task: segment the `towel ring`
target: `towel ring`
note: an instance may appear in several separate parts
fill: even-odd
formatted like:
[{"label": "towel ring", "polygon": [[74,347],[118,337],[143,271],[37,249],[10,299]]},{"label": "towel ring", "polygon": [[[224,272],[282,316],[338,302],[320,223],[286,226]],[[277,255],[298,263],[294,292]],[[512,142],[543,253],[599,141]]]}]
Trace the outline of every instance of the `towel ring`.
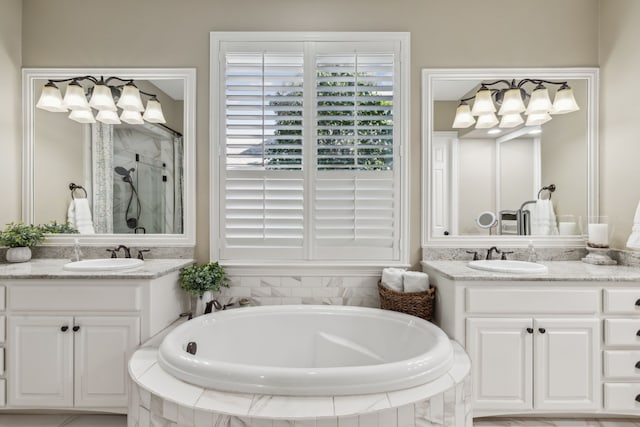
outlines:
[{"label": "towel ring", "polygon": [[549,195],[548,199],[550,200],[552,196],[552,193],[555,192],[556,188],[555,184],[551,184],[548,186],[542,187],[539,191],[537,195],[537,198],[540,199],[540,196],[542,192],[546,190],[547,191],[549,192],[548,197]]},{"label": "towel ring", "polygon": [[74,194],[75,190],[82,190],[82,191],[84,194],[84,198],[87,198],[88,196],[86,189],[84,187],[77,185],[74,183],[70,183],[69,185],[69,189],[71,192],[71,196],[74,201],[75,199],[75,198]]}]

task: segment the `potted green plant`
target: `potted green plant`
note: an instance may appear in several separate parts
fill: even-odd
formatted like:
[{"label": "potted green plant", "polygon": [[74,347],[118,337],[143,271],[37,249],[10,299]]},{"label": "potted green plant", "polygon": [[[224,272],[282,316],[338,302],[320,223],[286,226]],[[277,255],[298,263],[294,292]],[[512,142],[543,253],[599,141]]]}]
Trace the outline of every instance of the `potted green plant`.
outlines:
[{"label": "potted green plant", "polygon": [[35,246],[45,240],[45,232],[41,226],[24,224],[23,222],[17,223],[12,223],[6,224],[6,228],[0,234],[0,244],[9,248],[6,253],[6,260],[9,262],[25,262],[30,260],[32,255],[30,248]]},{"label": "potted green plant", "polygon": [[212,299],[211,293],[220,291],[222,287],[230,287],[223,267],[216,262],[210,262],[205,264],[199,265],[195,264],[185,267],[180,270],[180,286],[192,296],[192,309],[195,309],[195,315],[202,314],[205,303]]}]

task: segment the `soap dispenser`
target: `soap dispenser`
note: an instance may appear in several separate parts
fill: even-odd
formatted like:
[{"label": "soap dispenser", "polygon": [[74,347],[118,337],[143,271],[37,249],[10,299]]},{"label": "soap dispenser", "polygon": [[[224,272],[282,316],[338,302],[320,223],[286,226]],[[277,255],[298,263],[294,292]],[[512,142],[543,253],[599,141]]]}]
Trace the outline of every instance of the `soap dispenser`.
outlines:
[{"label": "soap dispenser", "polygon": [[537,255],[532,240],[530,240],[528,246],[528,261],[531,262],[537,262]]}]

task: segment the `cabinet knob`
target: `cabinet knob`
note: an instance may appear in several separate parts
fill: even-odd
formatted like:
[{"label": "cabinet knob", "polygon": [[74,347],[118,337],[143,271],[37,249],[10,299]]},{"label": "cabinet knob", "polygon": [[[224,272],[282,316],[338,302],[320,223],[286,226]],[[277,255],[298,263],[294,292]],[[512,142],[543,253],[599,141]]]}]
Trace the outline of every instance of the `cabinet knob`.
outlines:
[{"label": "cabinet knob", "polygon": [[635,367],[636,369],[640,369],[640,361],[638,361],[635,365]]},{"label": "cabinet knob", "polygon": [[640,306],[640,298],[638,298],[635,303],[636,306]]},{"label": "cabinet knob", "polygon": [[73,326],[72,330],[75,332],[79,331],[80,330],[80,326],[76,325],[77,326]]},{"label": "cabinet knob", "polygon": [[640,394],[636,396],[635,399],[637,402],[640,402]]},{"label": "cabinet knob", "polygon": [[65,332],[70,328],[66,325],[63,326],[59,329],[63,332]]},{"label": "cabinet knob", "polygon": [[542,334],[546,333],[546,329],[544,328],[538,328],[538,331]]},{"label": "cabinet knob", "polygon": [[640,329],[636,332],[636,336],[640,336]]},{"label": "cabinet knob", "polygon": [[532,334],[534,332],[533,328],[529,327],[525,329],[527,330],[526,331],[530,334]]}]

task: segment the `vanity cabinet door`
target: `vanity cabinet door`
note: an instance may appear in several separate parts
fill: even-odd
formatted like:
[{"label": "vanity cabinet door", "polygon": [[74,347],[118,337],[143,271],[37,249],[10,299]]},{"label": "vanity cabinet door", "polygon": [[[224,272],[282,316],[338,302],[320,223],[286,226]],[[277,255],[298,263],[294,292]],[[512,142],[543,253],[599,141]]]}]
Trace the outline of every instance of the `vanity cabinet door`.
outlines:
[{"label": "vanity cabinet door", "polygon": [[533,406],[532,368],[533,320],[529,318],[468,318],[467,323],[467,338],[466,349],[472,361],[474,397],[473,408],[478,410],[503,412],[508,411],[531,410]]},{"label": "vanity cabinet door", "polygon": [[8,375],[8,405],[16,407],[71,407],[73,403],[73,335],[72,328],[73,318],[69,316],[9,316],[8,321],[7,369]]},{"label": "vanity cabinet door", "polygon": [[534,349],[534,400],[536,409],[552,411],[585,410],[598,409],[601,405],[600,366],[600,346],[599,319],[545,319],[537,318],[534,323],[535,336]]},{"label": "vanity cabinet door", "polygon": [[134,350],[140,343],[140,332],[139,317],[105,317],[75,317],[74,327],[75,331],[75,407],[127,407],[127,363]]}]

